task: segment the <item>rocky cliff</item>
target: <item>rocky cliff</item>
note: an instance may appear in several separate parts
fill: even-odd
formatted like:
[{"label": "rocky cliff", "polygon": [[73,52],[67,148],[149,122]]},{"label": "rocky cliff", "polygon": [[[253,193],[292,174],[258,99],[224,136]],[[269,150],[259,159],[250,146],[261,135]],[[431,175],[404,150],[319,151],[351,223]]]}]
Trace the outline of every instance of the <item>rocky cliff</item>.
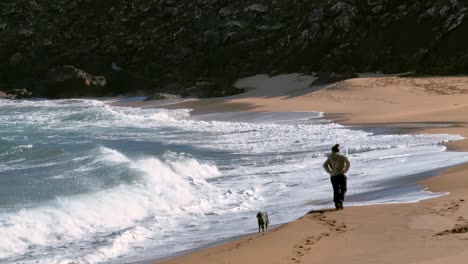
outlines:
[{"label": "rocky cliff", "polygon": [[201,96],[219,96],[238,92],[231,85],[237,78],[258,73],[315,72],[319,71],[350,72],[380,71],[390,73],[413,71],[424,74],[455,74],[468,72],[468,26],[465,19],[466,5],[462,0],[407,1],[373,0],[235,0],[230,1],[218,0],[1,0],[0,5],[0,90],[26,88],[36,96],[61,97],[92,95],[106,95],[141,91],[162,92]]}]

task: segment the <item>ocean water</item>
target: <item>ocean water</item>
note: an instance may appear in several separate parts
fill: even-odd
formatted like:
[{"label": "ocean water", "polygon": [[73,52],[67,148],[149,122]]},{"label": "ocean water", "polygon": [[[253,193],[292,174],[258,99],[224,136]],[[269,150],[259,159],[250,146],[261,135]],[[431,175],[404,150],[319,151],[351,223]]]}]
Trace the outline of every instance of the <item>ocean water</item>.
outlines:
[{"label": "ocean water", "polygon": [[321,167],[331,146],[339,142],[352,163],[349,178],[347,206],[382,203],[414,202],[444,194],[429,192],[413,183],[443,168],[467,162],[468,153],[448,151],[441,143],[463,138],[457,135],[412,135],[377,133],[347,127],[325,120],[320,112],[268,113],[231,113],[191,116],[189,109],[180,110],[146,109],[114,107],[97,100],[20,101],[0,101],[0,263],[125,263],[166,257],[228,238],[257,231],[256,210],[269,211],[271,224],[278,224],[294,220],[313,209],[332,207],[330,179]]}]

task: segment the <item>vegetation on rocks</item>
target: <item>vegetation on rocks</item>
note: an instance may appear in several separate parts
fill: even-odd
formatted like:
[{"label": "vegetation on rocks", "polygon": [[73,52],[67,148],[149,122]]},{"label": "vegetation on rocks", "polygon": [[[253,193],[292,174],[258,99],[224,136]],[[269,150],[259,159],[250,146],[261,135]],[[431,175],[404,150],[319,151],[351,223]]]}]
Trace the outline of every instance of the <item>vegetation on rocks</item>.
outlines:
[{"label": "vegetation on rocks", "polygon": [[[1,0],[0,5],[0,89],[27,89],[35,96],[59,97],[96,96],[143,92],[205,97],[229,95],[241,92],[231,85],[238,78],[260,73],[275,74],[294,72],[338,72],[352,77],[354,72],[380,71],[386,73],[406,72],[410,71],[423,74],[455,74],[468,72],[468,26],[465,20],[466,6],[462,0],[407,1],[365,0],[244,0],[232,1],[210,0],[13,0]],[[69,69],[68,80],[61,80],[58,75],[66,73],[58,69]]]}]

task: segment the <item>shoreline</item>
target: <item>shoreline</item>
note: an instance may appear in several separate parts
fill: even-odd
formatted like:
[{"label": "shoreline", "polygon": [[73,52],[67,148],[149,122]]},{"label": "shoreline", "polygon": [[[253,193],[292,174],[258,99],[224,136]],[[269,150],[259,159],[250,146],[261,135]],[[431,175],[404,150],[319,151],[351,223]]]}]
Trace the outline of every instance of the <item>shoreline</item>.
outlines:
[{"label": "shoreline", "polygon": [[[446,171],[464,167],[468,167],[468,162],[463,164],[420,173],[416,178],[422,178],[422,180],[408,180],[407,184],[411,186],[418,186],[429,191],[434,194],[434,197],[430,197],[416,202],[392,202],[352,205],[347,208],[354,207],[390,206],[421,203],[430,200],[439,199],[451,195],[452,193],[441,190],[435,191],[425,182],[435,177],[443,176]],[[208,251],[242,241],[264,235],[265,234],[255,232],[224,239],[196,248],[176,253],[166,257],[154,259],[149,261],[135,262],[130,262],[133,264],[148,264],[152,263],[156,264],[165,263],[172,263],[172,260],[176,260],[202,252]],[[408,127],[392,126],[395,124],[350,124],[346,126],[350,129],[355,129],[367,131],[373,131],[374,128],[385,130],[387,131],[378,133],[387,134],[395,134],[390,132],[387,130],[392,130],[398,134],[419,134],[418,130],[430,129],[431,127],[422,126],[414,127],[410,126]],[[283,226],[290,224],[300,220],[313,212],[311,211],[298,219],[283,223],[277,224],[269,231],[279,229]],[[441,144],[447,147],[447,151],[465,151],[461,148],[449,147],[447,143]],[[336,210],[332,209],[332,210],[325,208],[312,210],[319,212],[332,212]],[[327,114],[325,112],[323,118],[333,122],[338,123],[334,118],[327,118]],[[369,193],[353,195],[356,196],[368,197]],[[185,263],[185,260],[181,262],[173,262],[176,263]],[[365,197],[362,202],[366,203]],[[347,196],[352,199],[353,196]],[[202,113],[201,115],[208,114],[206,113]],[[407,130],[413,130],[410,132]],[[356,203],[356,201],[351,202]]]},{"label": "shoreline", "polygon": [[[468,237],[465,232],[457,233],[457,228],[468,226],[468,222],[463,215],[468,215],[468,207],[465,202],[468,197],[468,181],[462,176],[468,173],[468,163],[442,170],[437,176],[416,182],[434,192],[449,192],[448,195],[409,204],[376,205],[349,207],[342,211],[306,214],[299,220],[284,224],[270,232],[262,234],[253,234],[247,238],[202,249],[188,255],[179,256],[159,263],[255,263],[260,262],[267,263],[335,263],[345,260],[349,263],[394,263],[399,260],[405,263],[464,263],[464,257],[468,256]],[[410,134],[437,133],[459,134],[466,139],[444,144],[450,151],[468,151],[468,118],[461,115],[468,107],[463,101],[468,99],[468,78],[456,77],[458,81],[462,80],[462,91],[458,86],[455,95],[443,95],[431,92],[431,88],[444,89],[454,89],[450,78],[437,78],[433,88],[431,82],[427,83],[428,78],[421,78],[427,90],[415,92],[408,88],[408,79],[402,81],[392,77],[388,78],[361,78],[344,81],[337,90],[333,85],[320,89],[311,89],[310,93],[304,92],[301,97],[288,98],[288,94],[295,91],[285,91],[285,96],[249,98],[249,94],[229,99],[216,99],[209,102],[203,101],[187,102],[174,106],[184,108],[194,108],[201,112],[216,109],[222,112],[229,109],[246,110],[306,110],[314,106],[314,111],[325,112],[326,118],[344,125],[369,127],[388,126],[393,129],[395,124],[434,124],[434,127],[411,127],[403,130],[411,130]],[[297,232],[302,230],[301,225],[313,227],[305,237]],[[422,100],[415,100],[421,95],[431,99],[432,105]],[[336,253],[332,250],[339,245],[343,246],[343,252]],[[368,253],[364,252],[357,244],[368,245]],[[377,225],[367,218],[379,218],[381,225]],[[281,100],[297,103],[285,107],[286,101],[281,104]],[[356,101],[364,104],[361,109],[355,105]],[[258,248],[271,254],[259,254]],[[333,107],[336,103],[334,99],[338,99],[340,107]],[[412,82],[419,82],[419,78],[410,78]],[[383,105],[387,111],[377,108]],[[441,97],[446,101],[437,103]],[[382,85],[386,91],[379,91]],[[420,86],[416,85],[413,89],[417,90]],[[391,91],[396,87],[399,91]],[[439,106],[438,112],[433,110]],[[383,228],[380,233],[375,231]]]},{"label": "shoreline", "polygon": [[[447,127],[448,123],[440,123],[436,122],[432,123],[406,124],[402,123],[401,125],[396,123],[363,125],[364,124],[355,124],[345,125],[349,129],[363,130],[364,131],[376,134],[385,134],[389,135],[394,134],[418,134],[417,129],[429,129],[433,127],[437,128],[442,127]],[[136,264],[163,263],[171,260],[197,253],[198,252],[225,245],[226,244],[235,242],[244,238],[249,238],[258,235],[256,232],[252,232],[227,238],[212,242],[206,245],[195,248],[182,251],[164,257],[127,263]],[[425,187],[420,182],[442,174],[442,172],[453,167],[447,167],[413,175],[412,178],[423,178],[423,180],[406,179],[406,185]],[[438,194],[434,192],[435,197],[424,198],[423,200],[414,202],[389,202],[353,205],[348,206],[351,207],[360,207],[394,205],[412,203],[417,203],[426,200],[439,198],[450,194],[446,193]],[[369,193],[363,193],[347,197],[351,198],[353,203],[365,203],[370,200],[364,197],[368,197]],[[233,113],[231,112],[205,112],[203,113],[198,113],[194,116],[202,116],[213,114]],[[279,228],[284,225],[297,221],[301,218],[277,224],[276,223],[272,229]],[[330,118],[325,112],[321,118],[331,121],[334,123],[339,123],[334,118]],[[315,211],[324,211],[329,210],[325,207],[321,209],[320,208],[325,205],[315,204],[311,204],[319,207]],[[352,197],[360,197],[358,201],[354,201]],[[242,113],[252,113],[251,111],[239,112]],[[287,113],[286,111],[284,112],[276,112],[279,113]],[[154,108],[160,108],[160,105]],[[385,196],[380,197],[385,199]],[[462,165],[458,165],[454,167],[461,166]],[[209,118],[205,120],[210,120]]]}]

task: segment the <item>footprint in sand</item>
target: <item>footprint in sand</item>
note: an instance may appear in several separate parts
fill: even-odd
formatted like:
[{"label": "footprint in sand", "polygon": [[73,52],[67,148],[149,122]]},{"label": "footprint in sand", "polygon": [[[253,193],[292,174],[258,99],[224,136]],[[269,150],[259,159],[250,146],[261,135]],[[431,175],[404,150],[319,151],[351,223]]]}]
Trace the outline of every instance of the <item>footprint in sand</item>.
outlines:
[{"label": "footprint in sand", "polygon": [[317,214],[312,215],[311,218],[312,219],[327,227],[330,232],[324,232],[318,235],[313,236],[309,236],[304,239],[294,246],[293,251],[293,256],[289,259],[296,263],[300,263],[303,256],[309,253],[312,248],[312,246],[324,238],[346,232],[347,228],[346,224],[338,223],[336,219],[332,219],[325,215],[324,212],[317,212]]},{"label": "footprint in sand", "polygon": [[[468,233],[468,220],[466,220],[463,216],[459,216],[457,219],[458,224],[456,224],[453,228],[434,234],[437,236],[447,235],[454,234],[459,234]],[[452,200],[447,203],[444,204],[444,208],[435,211],[436,214],[443,216],[452,214],[456,213],[459,209],[462,203],[466,202],[465,201],[464,199],[455,199],[457,200]]]},{"label": "footprint in sand", "polygon": [[436,234],[437,236],[453,234],[459,234],[468,233],[468,223],[463,223],[465,224],[459,224],[455,225],[452,229],[443,231]]},{"label": "footprint in sand", "polygon": [[296,262],[294,263],[298,263],[300,262],[302,257],[308,253],[312,249],[312,245],[313,245],[318,242],[322,239],[330,236],[330,233],[325,232],[321,234],[316,236],[310,236],[301,241],[300,243],[294,246],[294,252],[293,255],[295,256],[290,258]]},{"label": "footprint in sand", "polygon": [[440,236],[440,235],[459,234],[468,233],[468,220],[466,220],[463,216],[459,216],[457,219],[457,220],[459,223],[455,225],[452,229],[446,230],[443,231],[436,234],[434,234]]},{"label": "footprint in sand", "polygon": [[454,213],[459,210],[459,209],[461,205],[465,200],[463,199],[455,199],[457,200],[452,200],[447,203],[446,202],[443,206],[443,208],[436,210],[433,212],[439,215],[443,216],[447,214],[451,214]]}]

